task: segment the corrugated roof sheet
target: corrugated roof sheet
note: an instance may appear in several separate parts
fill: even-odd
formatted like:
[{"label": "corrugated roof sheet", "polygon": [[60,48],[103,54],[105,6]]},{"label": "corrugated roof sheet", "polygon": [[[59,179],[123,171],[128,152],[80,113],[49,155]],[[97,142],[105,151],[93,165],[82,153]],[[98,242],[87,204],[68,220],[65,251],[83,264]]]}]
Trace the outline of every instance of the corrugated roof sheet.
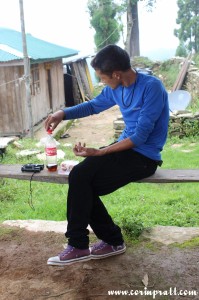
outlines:
[{"label": "corrugated roof sheet", "polygon": [[[69,57],[78,54],[78,51],[70,48],[68,48],[47,42],[40,39],[34,37],[30,34],[26,34],[26,38],[27,44],[28,55],[32,61],[47,60],[59,58]],[[21,32],[16,31],[11,29],[4,28],[0,28],[0,44],[8,46],[18,51],[23,53],[22,35]],[[0,48],[0,62],[6,62],[18,59],[21,60],[20,56],[18,57],[12,53],[14,51],[5,51]]]},{"label": "corrugated roof sheet", "polygon": [[14,55],[9,53],[5,51],[0,49],[0,60],[1,62],[5,62],[14,60],[19,59],[19,58]]}]

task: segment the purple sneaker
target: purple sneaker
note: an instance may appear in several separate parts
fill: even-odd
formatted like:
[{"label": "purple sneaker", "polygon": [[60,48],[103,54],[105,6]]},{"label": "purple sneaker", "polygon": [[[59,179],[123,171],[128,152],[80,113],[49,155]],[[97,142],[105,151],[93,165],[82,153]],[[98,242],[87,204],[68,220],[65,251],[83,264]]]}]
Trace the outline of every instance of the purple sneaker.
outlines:
[{"label": "purple sneaker", "polygon": [[91,258],[94,259],[100,259],[124,253],[126,251],[126,247],[124,243],[121,245],[116,246],[112,246],[107,243],[103,241],[101,241],[99,242],[94,244],[91,248]]},{"label": "purple sneaker", "polygon": [[66,249],[57,256],[49,258],[47,262],[48,265],[60,265],[58,266],[65,265],[69,265],[76,262],[87,261],[91,259],[90,250],[88,249],[79,249],[68,245]]}]

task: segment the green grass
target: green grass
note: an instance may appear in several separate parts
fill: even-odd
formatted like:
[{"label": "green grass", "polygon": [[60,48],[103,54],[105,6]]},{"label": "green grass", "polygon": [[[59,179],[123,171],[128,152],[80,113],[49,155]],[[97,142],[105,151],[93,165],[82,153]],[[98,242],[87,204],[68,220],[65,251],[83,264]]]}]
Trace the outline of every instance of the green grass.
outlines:
[{"label": "green grass", "polygon": [[172,247],[176,247],[181,249],[188,248],[192,248],[199,247],[199,237],[195,237],[197,238],[194,238],[181,244],[179,243],[175,243],[170,246]]},{"label": "green grass", "polygon": [[170,91],[172,88],[175,82],[180,70],[179,71],[179,67],[178,63],[174,63],[170,60],[168,60],[161,64],[160,68],[157,69],[159,70],[154,70],[154,75],[158,77],[161,75],[161,79],[163,82],[167,90]]},{"label": "green grass", "polygon": [[[12,179],[0,179],[0,220],[23,219],[32,219],[55,220],[65,220],[66,194],[67,196],[68,185],[53,184],[37,182],[32,181],[31,185],[32,191],[32,202],[30,196],[30,182]],[[16,153],[19,151],[12,144],[7,147],[5,156],[2,162],[4,164],[20,164],[22,165],[28,163],[45,163],[38,160],[35,156],[23,158],[16,158]],[[29,139],[24,139],[19,142],[23,145],[23,149],[39,149],[35,146],[38,141]],[[71,148],[68,149],[61,144],[59,148],[63,150],[66,154],[66,159],[77,159],[74,155]],[[43,152],[44,150],[41,146],[40,150]]]},{"label": "green grass", "polygon": [[[199,226],[199,204],[198,200],[199,190],[199,183],[169,184],[132,183],[102,198],[109,212],[116,222],[129,232],[133,227],[135,236],[144,228],[159,225],[192,226]],[[32,200],[34,211],[30,206],[30,183],[27,181],[8,179],[0,179],[0,221],[18,219],[65,220],[66,208],[66,200],[68,185],[32,182]],[[169,139],[162,154],[164,163],[162,168],[169,168],[173,169],[184,168],[199,168],[199,162],[198,156],[199,150],[199,137],[192,139]],[[11,144],[7,149],[6,154],[2,163],[11,164],[17,163],[22,164],[29,162],[39,163],[35,158],[17,159],[15,156],[16,150]],[[35,141],[25,139],[21,142],[30,149],[35,147]],[[75,158],[71,149],[67,149],[62,146],[61,147],[66,153],[67,160]],[[179,147],[173,147],[176,143]],[[191,152],[183,152],[183,151],[191,150]]]}]

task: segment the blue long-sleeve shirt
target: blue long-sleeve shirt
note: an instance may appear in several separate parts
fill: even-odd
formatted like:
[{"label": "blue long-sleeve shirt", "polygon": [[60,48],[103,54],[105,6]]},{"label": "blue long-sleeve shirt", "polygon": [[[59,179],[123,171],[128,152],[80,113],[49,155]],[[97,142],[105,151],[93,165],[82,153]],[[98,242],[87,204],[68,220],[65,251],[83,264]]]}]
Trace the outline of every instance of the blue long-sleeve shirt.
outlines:
[{"label": "blue long-sleeve shirt", "polygon": [[115,89],[112,89],[107,85],[98,96],[90,101],[82,103],[73,107],[64,109],[65,115],[65,120],[85,117],[93,114],[97,114],[118,104],[124,120],[125,127],[118,140],[119,141],[129,137],[135,145],[134,150],[154,160],[161,160],[161,152],[166,141],[167,133],[168,129],[169,115],[168,95],[161,81],[153,76],[140,73],[137,73],[136,82],[128,87],[119,86]]}]

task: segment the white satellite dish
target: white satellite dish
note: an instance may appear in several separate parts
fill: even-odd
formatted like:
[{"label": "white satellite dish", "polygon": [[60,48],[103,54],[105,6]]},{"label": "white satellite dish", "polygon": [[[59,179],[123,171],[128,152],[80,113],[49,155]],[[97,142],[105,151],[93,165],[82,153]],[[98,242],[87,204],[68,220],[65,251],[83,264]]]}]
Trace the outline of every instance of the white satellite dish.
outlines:
[{"label": "white satellite dish", "polygon": [[178,110],[185,110],[191,101],[191,95],[188,91],[182,90],[177,90],[168,94],[169,106],[170,111],[172,112]]}]

